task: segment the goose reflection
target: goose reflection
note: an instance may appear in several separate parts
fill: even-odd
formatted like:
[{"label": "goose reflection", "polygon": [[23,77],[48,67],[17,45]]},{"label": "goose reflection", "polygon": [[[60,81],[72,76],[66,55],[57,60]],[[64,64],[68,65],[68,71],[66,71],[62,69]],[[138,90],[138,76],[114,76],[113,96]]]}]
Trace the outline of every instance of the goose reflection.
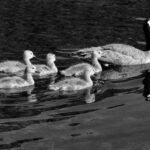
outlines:
[{"label": "goose reflection", "polygon": [[98,100],[102,100],[106,98],[111,97],[115,95],[122,95],[130,93],[136,93],[134,92],[142,93],[143,91],[143,83],[142,85],[143,79],[145,77],[140,76],[138,77],[129,79],[123,80],[125,78],[121,79],[123,78],[115,79],[117,78],[112,78],[110,79],[109,77],[109,80],[105,80],[103,86],[101,83],[101,79],[99,80],[96,79],[95,83],[94,85],[98,87],[101,85],[101,88],[98,89],[100,89],[97,93],[97,94],[99,98]]},{"label": "goose reflection", "polygon": [[97,79],[108,80],[125,80],[131,78],[137,77],[141,75],[143,75],[144,72],[150,68],[150,64],[144,64],[142,65],[137,65],[127,66],[113,67],[115,68],[105,70],[99,74],[95,75],[96,80]]}]

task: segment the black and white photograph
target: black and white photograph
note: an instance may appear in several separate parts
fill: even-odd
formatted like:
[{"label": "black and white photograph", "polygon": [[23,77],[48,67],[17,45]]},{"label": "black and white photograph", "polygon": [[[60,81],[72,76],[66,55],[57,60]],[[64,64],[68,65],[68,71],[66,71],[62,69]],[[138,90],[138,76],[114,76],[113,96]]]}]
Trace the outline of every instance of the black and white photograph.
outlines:
[{"label": "black and white photograph", "polygon": [[0,150],[150,150],[150,0],[0,0]]}]

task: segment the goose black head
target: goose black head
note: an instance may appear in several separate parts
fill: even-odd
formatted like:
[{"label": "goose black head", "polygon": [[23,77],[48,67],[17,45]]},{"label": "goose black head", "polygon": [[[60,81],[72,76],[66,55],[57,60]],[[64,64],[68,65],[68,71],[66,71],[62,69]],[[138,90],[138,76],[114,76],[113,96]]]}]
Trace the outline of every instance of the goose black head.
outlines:
[{"label": "goose black head", "polygon": [[145,36],[146,44],[146,50],[150,50],[150,18],[148,18],[144,21],[143,28]]}]

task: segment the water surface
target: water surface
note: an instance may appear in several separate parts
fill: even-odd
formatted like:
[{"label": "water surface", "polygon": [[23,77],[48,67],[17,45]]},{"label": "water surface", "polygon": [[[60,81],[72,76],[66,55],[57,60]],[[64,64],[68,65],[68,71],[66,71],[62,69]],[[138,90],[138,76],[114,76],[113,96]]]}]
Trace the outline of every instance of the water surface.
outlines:
[{"label": "water surface", "polygon": [[[50,91],[47,85],[58,80],[61,76],[54,76],[44,79],[35,79],[35,86],[16,93],[15,91],[0,91],[0,149],[25,150],[81,150],[85,149],[90,150],[134,150],[132,149],[146,150],[150,149],[150,145],[149,141],[150,137],[150,118],[150,104],[145,97],[149,92],[149,80],[150,75],[147,71],[150,64],[142,66],[134,66],[128,67],[107,69],[93,78],[94,84],[93,88],[75,92],[63,93]],[[82,61],[61,54],[56,52],[70,51],[82,48],[102,45],[114,42],[132,45],[145,51],[145,39],[143,31],[143,22],[146,17],[149,17],[149,0],[104,0],[106,1],[98,0],[52,0],[6,0],[0,2],[0,57],[1,61],[8,59],[11,60],[22,60],[22,54],[25,49],[31,49],[38,58],[45,59],[47,53],[50,52],[57,54],[57,66],[60,69]],[[39,63],[36,59],[32,63]]]}]

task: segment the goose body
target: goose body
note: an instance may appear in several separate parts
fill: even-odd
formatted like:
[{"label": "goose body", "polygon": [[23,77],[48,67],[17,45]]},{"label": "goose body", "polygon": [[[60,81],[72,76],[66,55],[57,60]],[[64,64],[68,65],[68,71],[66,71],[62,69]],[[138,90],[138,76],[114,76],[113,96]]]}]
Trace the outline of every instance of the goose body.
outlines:
[{"label": "goose body", "polygon": [[89,69],[94,71],[94,73],[98,73],[98,72],[102,71],[102,68],[98,61],[98,58],[101,57],[101,53],[102,55],[101,51],[97,52],[99,51],[93,51],[92,54],[92,59],[91,57],[92,61],[92,64],[85,63],[81,63],[76,65],[74,65],[64,70],[60,71],[61,74],[67,76],[71,76],[73,75],[78,76],[82,74],[84,74],[82,73],[86,70],[84,69]]},{"label": "goose body", "polygon": [[82,74],[84,75],[84,79],[79,78],[75,77],[73,77],[59,81],[59,82],[49,85],[49,89],[52,90],[68,91],[72,91],[84,89],[89,87],[93,86],[93,82],[90,77],[90,76],[94,74],[94,71],[89,69],[88,69]]},{"label": "goose body", "polygon": [[22,78],[17,76],[9,77],[0,78],[0,89],[6,89],[19,88],[29,86],[34,85],[34,81],[32,77],[32,73],[35,72],[36,68],[34,66],[30,66],[29,68],[28,66],[26,70],[25,68],[25,79]]},{"label": "goose body", "polygon": [[107,44],[109,45],[102,46],[103,52],[103,57],[102,57],[98,60],[116,65],[132,65],[145,64],[150,63],[150,51],[142,51],[132,46],[124,44]]},{"label": "goose body", "polygon": [[[109,63],[115,65],[123,65],[121,66],[128,65],[134,65],[150,63],[150,51],[141,51],[141,50],[129,45],[123,44],[119,44],[113,43],[115,44],[110,44],[95,48],[95,51],[101,51],[102,53],[102,57],[99,57],[99,60],[103,62]],[[86,58],[86,59],[91,57],[91,53],[93,52],[93,48],[92,47],[91,52],[89,49],[85,51],[81,50],[77,51],[76,54],[77,55],[81,58],[83,57]]]},{"label": "goose body", "polygon": [[36,69],[36,72],[33,74],[36,76],[44,76],[56,73],[58,72],[58,70],[54,62],[55,62],[56,58],[54,54],[49,53],[48,55],[47,53],[46,61],[47,65],[43,64],[39,64],[35,65]]},{"label": "goose body", "polygon": [[30,58],[31,60],[34,56],[35,57],[32,51],[28,50],[25,50],[24,53],[23,57],[24,59],[25,64],[21,62],[17,61],[5,61],[0,63],[0,73],[9,73],[16,74],[20,72],[21,70],[21,72],[25,70],[26,66],[32,65],[30,61]]},{"label": "goose body", "polygon": [[[101,61],[115,65],[122,65],[120,66],[132,65],[145,64],[150,63],[150,51],[141,51],[141,50],[129,45],[116,43],[111,43],[113,44],[108,44],[103,46],[88,48],[79,50],[76,52],[74,52],[75,57],[76,56],[78,56],[81,58],[87,58],[91,57],[92,50],[93,51],[100,51],[103,53],[101,58],[100,56],[99,59]],[[149,19],[146,19],[145,23],[144,21],[144,30],[146,38],[147,46],[148,48],[150,44],[148,44],[150,39],[150,21]]]}]

